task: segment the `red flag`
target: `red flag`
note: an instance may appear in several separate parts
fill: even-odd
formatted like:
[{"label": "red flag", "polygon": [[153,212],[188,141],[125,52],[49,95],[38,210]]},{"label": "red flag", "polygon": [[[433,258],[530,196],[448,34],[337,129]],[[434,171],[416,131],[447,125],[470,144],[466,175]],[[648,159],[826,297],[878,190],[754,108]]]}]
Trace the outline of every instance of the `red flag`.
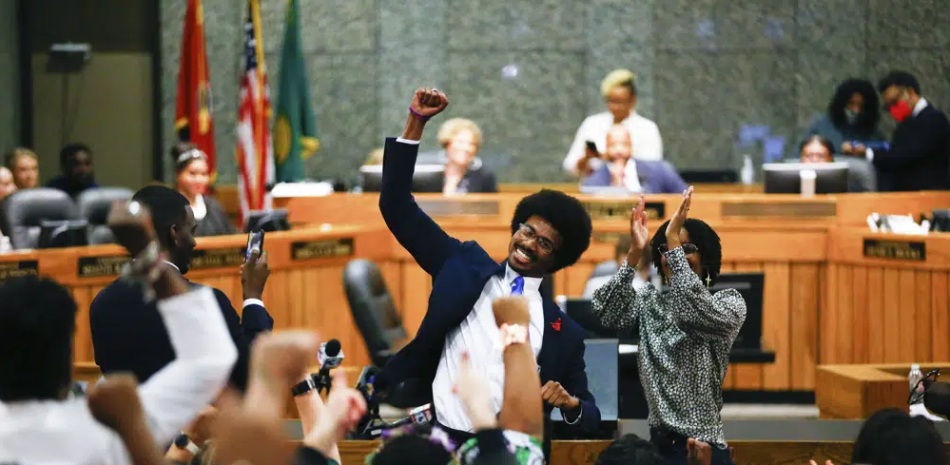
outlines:
[{"label": "red flag", "polygon": [[207,159],[212,179],[216,177],[214,134],[211,85],[208,70],[203,23],[203,10],[201,0],[189,0],[185,17],[178,81],[175,127],[180,140],[190,142],[207,155]]},{"label": "red flag", "polygon": [[242,220],[246,219],[249,211],[269,209],[267,187],[274,182],[275,172],[273,149],[269,124],[271,113],[271,108],[267,75],[263,51],[259,0],[247,0],[247,18],[245,22],[244,59],[243,71],[240,78],[236,152],[238,169],[238,183],[242,212]]}]

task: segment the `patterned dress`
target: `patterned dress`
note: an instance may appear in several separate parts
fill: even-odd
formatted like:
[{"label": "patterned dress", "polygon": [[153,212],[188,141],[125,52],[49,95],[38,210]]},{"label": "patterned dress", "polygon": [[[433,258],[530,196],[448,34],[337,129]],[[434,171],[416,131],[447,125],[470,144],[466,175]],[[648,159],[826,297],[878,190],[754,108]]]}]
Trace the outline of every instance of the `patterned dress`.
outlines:
[{"label": "patterned dress", "polygon": [[606,327],[614,329],[631,329],[638,321],[640,340],[638,362],[640,378],[649,407],[649,423],[652,427],[673,432],[725,448],[726,444],[720,414],[722,406],[722,385],[727,369],[731,348],[746,317],[746,304],[737,290],[729,289],[711,294],[699,277],[690,267],[682,248],[678,247],[665,253],[671,272],[669,293],[661,294],[651,283],[638,291],[629,285],[636,271],[625,262],[612,280],[594,293],[592,309]]}]

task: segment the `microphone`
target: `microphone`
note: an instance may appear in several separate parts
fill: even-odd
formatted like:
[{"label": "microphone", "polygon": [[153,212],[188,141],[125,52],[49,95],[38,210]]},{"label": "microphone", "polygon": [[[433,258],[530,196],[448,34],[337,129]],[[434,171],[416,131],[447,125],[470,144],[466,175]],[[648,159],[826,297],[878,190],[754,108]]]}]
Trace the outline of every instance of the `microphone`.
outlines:
[{"label": "microphone", "polygon": [[330,341],[321,343],[318,355],[318,359],[321,365],[321,371],[326,370],[327,374],[331,368],[335,368],[341,365],[344,359],[344,354],[342,350],[341,343],[336,339],[331,339]]},{"label": "microphone", "polygon": [[394,428],[410,424],[425,425],[430,423],[433,417],[431,403],[411,409],[409,416],[395,421],[385,426],[388,428]]}]

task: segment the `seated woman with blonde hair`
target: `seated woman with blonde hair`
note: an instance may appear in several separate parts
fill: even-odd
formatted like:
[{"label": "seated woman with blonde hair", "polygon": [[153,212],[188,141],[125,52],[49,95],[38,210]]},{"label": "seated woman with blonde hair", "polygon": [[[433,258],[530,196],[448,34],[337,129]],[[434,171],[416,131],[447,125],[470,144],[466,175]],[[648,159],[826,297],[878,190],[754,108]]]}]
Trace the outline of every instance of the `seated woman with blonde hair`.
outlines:
[{"label": "seated woman with blonde hair", "polygon": [[454,118],[443,123],[438,132],[438,139],[445,151],[445,179],[443,193],[447,195],[471,193],[494,193],[498,191],[497,184],[494,174],[476,156],[482,141],[482,133],[480,129],[473,121],[463,118]]}]

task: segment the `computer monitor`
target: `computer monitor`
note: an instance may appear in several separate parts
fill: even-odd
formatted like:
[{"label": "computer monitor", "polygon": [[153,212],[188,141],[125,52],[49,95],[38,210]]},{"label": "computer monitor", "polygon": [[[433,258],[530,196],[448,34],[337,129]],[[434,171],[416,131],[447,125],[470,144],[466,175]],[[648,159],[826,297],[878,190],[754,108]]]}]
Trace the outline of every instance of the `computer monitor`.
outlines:
[{"label": "computer monitor", "polygon": [[751,349],[761,349],[763,304],[764,296],[764,273],[729,273],[720,275],[716,283],[710,288],[710,292],[715,293],[725,289],[734,289],[738,291],[745,301],[746,307],[746,319],[734,343],[734,348]]},{"label": "computer monitor", "polygon": [[830,163],[771,163],[763,165],[765,184],[765,193],[788,194],[801,194],[801,171],[810,170],[816,172],[815,187],[815,194],[822,194],[843,193],[848,192],[848,164],[843,162],[834,162]]},{"label": "computer monitor", "polygon": [[[413,173],[412,186],[412,191],[418,193],[439,193],[443,191],[444,181],[444,166],[431,164],[417,164]],[[380,192],[382,184],[382,165],[369,165],[360,168],[361,183],[363,192]]]},{"label": "computer monitor", "polygon": [[38,248],[61,248],[88,245],[87,235],[88,223],[86,220],[72,220],[52,221],[44,220],[40,222],[40,234],[38,240]]},{"label": "computer monitor", "polygon": [[613,330],[608,328],[603,325],[598,317],[593,313],[591,300],[582,298],[572,298],[566,300],[564,311],[567,315],[585,330],[587,339],[607,339],[614,338],[622,340],[626,342],[638,341],[638,330],[635,328],[628,330]]},{"label": "computer monitor", "polygon": [[931,230],[937,232],[950,232],[950,210],[946,209],[933,209],[933,216],[931,226]]},{"label": "computer monitor", "polygon": [[267,232],[286,231],[291,229],[288,218],[288,211],[285,209],[275,209],[271,210],[257,210],[249,212],[248,218],[245,223],[245,232],[257,231],[259,230]]}]

